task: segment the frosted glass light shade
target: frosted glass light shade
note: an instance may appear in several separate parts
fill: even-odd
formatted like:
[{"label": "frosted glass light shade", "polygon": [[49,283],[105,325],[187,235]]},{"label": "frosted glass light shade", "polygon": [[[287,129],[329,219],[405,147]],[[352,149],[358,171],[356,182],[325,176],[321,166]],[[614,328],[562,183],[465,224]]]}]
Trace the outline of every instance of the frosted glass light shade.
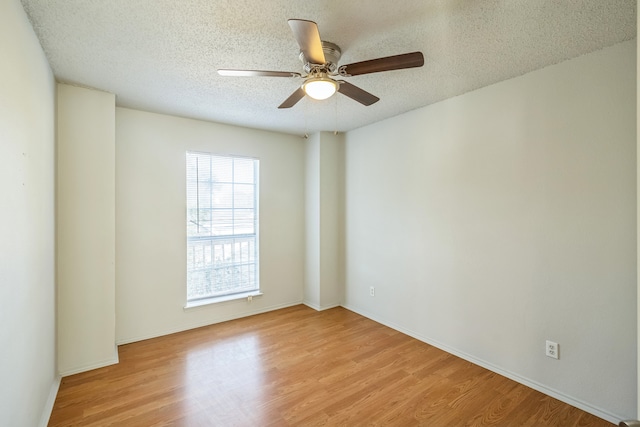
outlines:
[{"label": "frosted glass light shade", "polygon": [[306,94],[313,98],[317,100],[322,100],[326,99],[330,97],[335,93],[337,89],[337,85],[335,81],[331,79],[323,77],[318,77],[316,78],[312,78],[306,81],[302,86],[302,87]]}]

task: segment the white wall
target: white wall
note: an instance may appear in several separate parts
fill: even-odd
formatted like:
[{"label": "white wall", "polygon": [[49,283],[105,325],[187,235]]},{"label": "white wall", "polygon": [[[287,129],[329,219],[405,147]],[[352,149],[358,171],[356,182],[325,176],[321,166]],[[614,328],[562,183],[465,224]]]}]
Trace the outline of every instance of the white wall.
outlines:
[{"label": "white wall", "polygon": [[[116,223],[117,341],[121,344],[301,303],[304,278],[305,147],[302,139],[295,136],[223,125],[144,112],[128,109],[116,108]],[[192,150],[253,157],[260,159],[260,282],[263,295],[250,302],[237,300],[184,310],[186,295],[185,153]]]},{"label": "white wall", "polygon": [[[432,343],[613,421],[619,418],[634,418],[636,413],[636,68],[636,41],[630,41],[347,133],[345,154],[346,307]],[[544,357],[545,339],[560,343],[560,361]],[[369,297],[369,286],[376,287],[376,297]]]},{"label": "white wall", "polygon": [[320,307],[324,309],[339,306],[342,302],[344,293],[343,246],[343,216],[344,212],[343,201],[344,171],[344,135],[322,132],[320,135],[321,139],[320,160],[320,184],[319,189],[321,202],[320,207],[320,268],[321,276],[320,299]]},{"label": "white wall", "polygon": [[55,82],[43,52],[19,1],[0,1],[0,344],[0,424],[10,426],[27,426],[46,425],[59,383],[56,373],[55,338],[55,261],[54,186],[55,120]]},{"label": "white wall", "polygon": [[332,308],[341,304],[344,290],[343,279],[342,226],[343,206],[343,143],[343,135],[321,132],[311,135],[307,141],[306,158],[306,186],[305,190],[306,204],[306,270],[304,300],[305,304],[317,310]]},{"label": "white wall", "polygon": [[[638,87],[638,81],[640,81],[640,45],[637,44],[636,49],[636,134],[636,193],[637,197],[636,206],[636,237],[640,223],[640,175],[637,166],[640,162],[640,137],[637,131],[637,127],[640,122],[640,87]],[[637,308],[640,307],[640,277],[640,239],[637,239],[637,258],[636,293]],[[637,365],[637,406],[636,419],[640,419],[640,350],[638,350]],[[640,313],[637,313],[637,333],[638,340],[637,344],[640,345]],[[637,11],[637,32],[640,27],[640,11]]]},{"label": "white wall", "polygon": [[117,355],[115,342],[115,96],[105,92],[58,84],[57,159],[57,262],[58,304],[58,364],[61,375],[66,375],[116,363]]},{"label": "white wall", "polygon": [[305,238],[306,247],[305,262],[304,303],[318,311],[320,308],[321,267],[320,262],[320,209],[321,205],[320,194],[320,184],[321,180],[320,169],[321,137],[321,133],[316,133],[309,136],[306,143],[306,180],[305,195],[306,205]]}]

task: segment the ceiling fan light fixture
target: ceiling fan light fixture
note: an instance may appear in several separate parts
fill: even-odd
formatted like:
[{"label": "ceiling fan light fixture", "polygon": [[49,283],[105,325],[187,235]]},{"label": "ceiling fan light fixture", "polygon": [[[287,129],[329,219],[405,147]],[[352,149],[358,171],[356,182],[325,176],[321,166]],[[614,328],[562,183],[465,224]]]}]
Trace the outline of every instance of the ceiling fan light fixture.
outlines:
[{"label": "ceiling fan light fixture", "polygon": [[307,95],[314,99],[319,100],[323,100],[328,98],[332,96],[337,90],[337,82],[329,78],[325,77],[314,77],[309,79],[303,83],[302,88]]}]

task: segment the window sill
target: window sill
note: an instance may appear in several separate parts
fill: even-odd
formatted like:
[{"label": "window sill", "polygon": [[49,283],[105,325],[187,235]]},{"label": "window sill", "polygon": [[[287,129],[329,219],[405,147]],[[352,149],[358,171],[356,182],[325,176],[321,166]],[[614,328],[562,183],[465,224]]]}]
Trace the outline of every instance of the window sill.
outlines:
[{"label": "window sill", "polygon": [[209,298],[190,302],[188,301],[184,307],[185,310],[193,308],[201,307],[207,305],[242,299],[247,299],[249,303],[253,297],[261,296],[264,294],[259,291],[249,291],[251,292],[246,292],[235,294]]}]

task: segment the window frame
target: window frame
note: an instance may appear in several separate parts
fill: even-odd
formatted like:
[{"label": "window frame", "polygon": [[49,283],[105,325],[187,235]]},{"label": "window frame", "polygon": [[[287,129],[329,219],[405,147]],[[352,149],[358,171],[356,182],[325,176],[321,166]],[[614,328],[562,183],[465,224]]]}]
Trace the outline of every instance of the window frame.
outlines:
[{"label": "window frame", "polygon": [[[185,156],[186,206],[185,230],[186,236],[186,247],[185,256],[186,260],[185,291],[186,303],[185,308],[195,307],[213,303],[245,298],[250,301],[252,297],[262,295],[260,284],[259,214],[260,164],[259,158],[191,150],[187,150]],[[194,272],[219,271],[224,270],[226,274],[230,269],[233,279],[223,278],[233,284],[242,283],[243,275],[248,278],[250,289],[244,287],[194,296],[190,290],[192,285],[191,276]],[[201,211],[209,211],[210,234],[190,234],[190,221],[194,208],[199,219]],[[253,185],[252,208],[236,208],[237,186]],[[215,186],[230,186],[231,193],[225,195],[231,199],[231,208],[214,207],[213,196]],[[217,180],[213,172],[216,157],[231,162],[231,181]],[[236,164],[237,160],[242,161],[253,161],[253,182],[249,183],[236,178]],[[253,217],[252,223],[253,233],[235,233],[236,214],[243,211]],[[195,181],[189,168],[192,156],[199,158],[208,158],[208,179],[199,173],[196,165]],[[200,183],[207,183],[209,190],[209,205],[203,209],[200,205]],[[216,265],[216,247],[230,248],[232,262],[224,261],[228,259],[224,255],[220,264]],[[223,220],[216,222],[214,218],[216,210],[220,213],[228,209],[231,219],[230,223]],[[196,268],[196,250],[199,242],[203,248],[202,265]],[[212,289],[215,285],[210,283],[217,279],[210,273],[205,273]],[[223,231],[216,233],[216,225],[219,230],[230,225],[232,232],[228,234]],[[209,254],[205,256],[207,242],[210,246]],[[193,187],[195,187],[195,207],[193,203]],[[249,257],[244,263],[241,257],[245,254]],[[240,260],[236,261],[237,253],[240,253]],[[198,227],[202,222],[198,220]]]}]

